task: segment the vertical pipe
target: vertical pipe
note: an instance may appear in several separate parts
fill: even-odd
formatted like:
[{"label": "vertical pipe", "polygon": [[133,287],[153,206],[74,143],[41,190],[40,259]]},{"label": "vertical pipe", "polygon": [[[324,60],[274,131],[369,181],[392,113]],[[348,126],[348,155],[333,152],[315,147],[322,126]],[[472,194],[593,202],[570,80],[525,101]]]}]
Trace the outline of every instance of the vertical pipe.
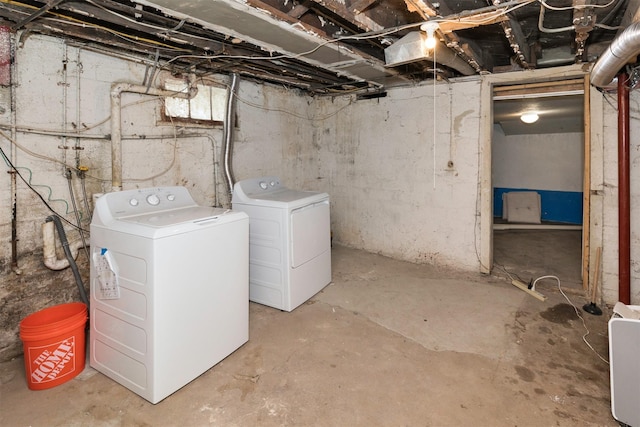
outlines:
[{"label": "vertical pipe", "polygon": [[110,92],[111,106],[111,140],[112,186],[111,191],[116,192],[122,190],[122,145],[121,122],[121,94],[124,90],[120,84],[114,83]]},{"label": "vertical pipe", "polygon": [[[78,48],[76,54],[76,119],[76,125],[78,129],[80,128],[81,118],[81,75],[82,71],[81,54],[81,49]],[[77,170],[81,169],[80,168],[80,151],[81,149],[80,138],[76,138],[74,147],[75,151],[75,165]],[[88,209],[87,212],[88,215]]]},{"label": "vertical pipe", "polygon": [[618,77],[618,178],[619,238],[619,301],[625,304],[630,304],[630,147],[629,100],[628,77],[626,73],[621,73]]},{"label": "vertical pipe", "polygon": [[[67,89],[68,83],[67,79],[68,65],[68,47],[66,41],[63,45],[62,76],[62,126],[63,134],[67,135],[66,134],[67,128],[67,99],[68,93]],[[65,166],[67,162],[67,137],[63,135],[61,139],[62,145],[60,148],[62,149],[62,162]],[[63,177],[66,173],[66,167],[62,166],[62,171]]]},{"label": "vertical pipe", "polygon": [[237,74],[233,73],[231,76],[231,83],[228,92],[223,132],[224,148],[224,171],[229,195],[231,195],[235,181],[232,170],[232,152],[235,105],[236,94],[238,89],[239,79]]},{"label": "vertical pipe", "polygon": [[[17,148],[15,143],[16,137],[17,107],[16,109],[17,65],[15,59],[16,50],[14,37],[10,35],[9,40],[10,45],[9,50],[9,59],[10,63],[9,70],[10,93],[11,135],[12,140],[11,147],[11,161],[15,166],[17,163]],[[11,170],[11,204],[12,208],[11,251],[11,265],[12,271],[16,274],[22,273],[18,265],[18,252],[17,243],[18,239],[17,226],[17,170]]]}]

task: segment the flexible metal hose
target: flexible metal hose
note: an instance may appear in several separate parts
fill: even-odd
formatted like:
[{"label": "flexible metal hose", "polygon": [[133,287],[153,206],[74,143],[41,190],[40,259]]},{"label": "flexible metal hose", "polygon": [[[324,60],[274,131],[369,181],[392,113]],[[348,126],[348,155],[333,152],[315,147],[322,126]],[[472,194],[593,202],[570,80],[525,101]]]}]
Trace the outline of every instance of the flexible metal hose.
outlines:
[{"label": "flexible metal hose", "polygon": [[235,181],[232,171],[231,161],[233,128],[234,124],[233,118],[235,110],[235,99],[239,78],[234,72],[231,76],[231,83],[228,94],[224,126],[224,148],[224,171],[229,195],[231,195]]}]

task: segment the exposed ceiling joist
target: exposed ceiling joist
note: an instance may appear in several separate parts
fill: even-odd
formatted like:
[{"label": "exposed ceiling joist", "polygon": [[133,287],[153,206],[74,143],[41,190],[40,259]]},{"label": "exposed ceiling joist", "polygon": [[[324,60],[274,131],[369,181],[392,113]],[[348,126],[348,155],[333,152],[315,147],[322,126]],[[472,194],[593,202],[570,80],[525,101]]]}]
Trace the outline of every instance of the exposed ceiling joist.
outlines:
[{"label": "exposed ceiling joist", "polygon": [[[13,27],[68,37],[141,54],[148,58],[158,54],[158,64],[181,71],[196,66],[204,72],[226,71],[254,77],[260,80],[289,84],[315,93],[334,93],[334,87],[350,91],[355,87],[376,91],[383,87],[417,82],[439,76],[447,78],[476,73],[492,73],[564,65],[582,61],[594,61],[637,11],[640,0],[558,0],[552,5],[546,0],[497,0],[488,5],[482,0],[314,0],[0,0],[0,16]],[[385,50],[427,21],[436,21],[443,51],[432,60],[433,55],[421,55],[413,62],[385,63]]]}]

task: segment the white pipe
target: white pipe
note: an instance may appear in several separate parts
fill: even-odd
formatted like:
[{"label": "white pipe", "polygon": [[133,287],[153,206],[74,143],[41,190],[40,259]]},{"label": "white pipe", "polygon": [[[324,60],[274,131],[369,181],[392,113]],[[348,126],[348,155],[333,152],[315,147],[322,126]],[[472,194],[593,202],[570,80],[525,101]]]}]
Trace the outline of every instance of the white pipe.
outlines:
[{"label": "white pipe", "polygon": [[[70,266],[69,261],[66,257],[61,259],[57,258],[55,242],[55,235],[54,222],[50,221],[42,224],[43,249],[44,265],[51,270],[62,270]],[[83,245],[81,241],[77,241],[69,245],[72,257],[76,260],[79,250]]]},{"label": "white pipe", "polygon": [[111,97],[111,137],[112,171],[112,191],[122,191],[122,143],[121,120],[121,94],[125,92],[143,94],[154,96],[182,98],[183,99],[192,99],[197,93],[197,87],[191,85],[187,93],[165,90],[128,83],[118,82],[112,84],[110,95]]},{"label": "white pipe", "polygon": [[610,86],[618,72],[632,59],[640,53],[640,22],[635,22],[624,30],[608,47],[600,57],[593,68],[591,75],[591,84],[596,87],[601,87]]}]

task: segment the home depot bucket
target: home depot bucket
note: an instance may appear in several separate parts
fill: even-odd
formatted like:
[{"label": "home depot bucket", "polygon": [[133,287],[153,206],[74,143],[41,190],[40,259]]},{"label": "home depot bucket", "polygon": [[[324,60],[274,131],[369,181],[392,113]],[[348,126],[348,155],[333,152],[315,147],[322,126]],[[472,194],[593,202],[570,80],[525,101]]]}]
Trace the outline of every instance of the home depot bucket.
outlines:
[{"label": "home depot bucket", "polygon": [[44,309],[28,316],[20,322],[20,337],[23,343],[26,377],[29,389],[40,390],[51,388],[61,384],[77,376],[85,368],[85,328],[87,320],[87,304],[77,302],[58,305]]}]

